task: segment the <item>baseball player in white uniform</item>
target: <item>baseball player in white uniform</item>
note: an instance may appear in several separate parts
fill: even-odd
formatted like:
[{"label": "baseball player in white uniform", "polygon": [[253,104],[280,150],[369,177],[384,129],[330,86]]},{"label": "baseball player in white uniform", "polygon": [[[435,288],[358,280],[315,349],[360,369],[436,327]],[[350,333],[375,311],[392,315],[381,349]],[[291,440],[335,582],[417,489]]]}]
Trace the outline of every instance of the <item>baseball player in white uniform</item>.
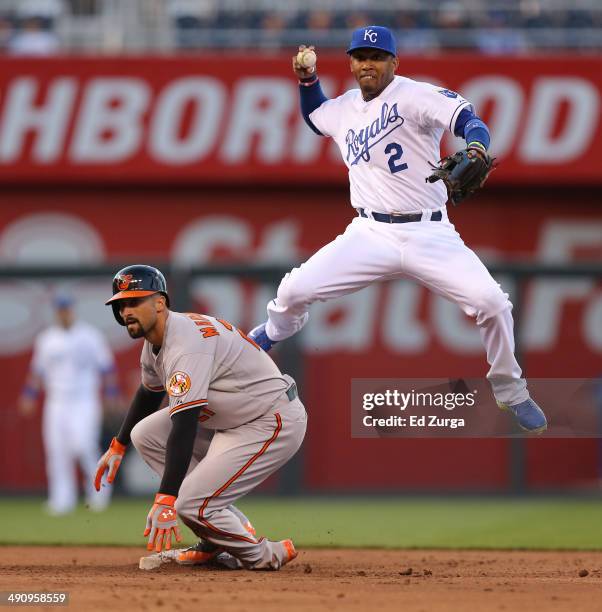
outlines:
[{"label": "baseball player in white uniform", "polygon": [[547,426],[545,415],[529,395],[526,382],[514,355],[512,306],[508,298],[473,251],[466,246],[448,219],[446,205],[448,194],[443,182],[426,182],[433,169],[428,163],[440,159],[440,142],[445,129],[466,139],[468,149],[484,157],[490,141],[487,126],[475,114],[471,104],[454,91],[395,75],[398,64],[394,35],[385,27],[368,26],[354,31],[348,51],[351,70],[360,87],[328,100],[323,93],[314,67],[303,68],[298,55],[293,58],[293,68],[300,81],[301,112],[309,127],[317,134],[334,138],[348,169],[351,204],[358,214],[342,234],[284,277],[273,300],[267,305],[268,320],[251,331],[249,336],[265,350],[296,333],[307,323],[309,306],[316,300],[328,300],[357,291],[374,282],[399,278],[410,278],[459,305],[466,314],[476,319],[490,368],[487,375],[499,406],[514,413],[520,426],[531,432],[542,432]]},{"label": "baseball player in white uniform", "polygon": [[92,510],[103,510],[109,502],[110,491],[95,492],[91,480],[96,468],[102,422],[102,389],[108,402],[116,402],[119,395],[112,352],[100,331],[87,323],[76,319],[71,296],[61,293],[55,298],[56,324],[41,332],[35,341],[29,376],[19,401],[20,413],[31,416],[35,408],[37,398],[43,389],[45,396],[42,418],[42,431],[46,457],[46,469],[49,493],[47,507],[49,513],[57,515],[68,513],[76,507],[78,496],[76,468],[79,463],[85,477],[86,502]]},{"label": "baseball player in white uniform", "polygon": [[[257,537],[248,519],[231,504],[253,489],[290,459],[300,447],[306,431],[306,413],[293,380],[280,372],[271,358],[244,334],[226,321],[205,315],[170,311],[166,282],[160,271],[149,266],[133,265],[118,272],[113,281],[113,296],[109,301],[118,322],[126,327],[131,338],[144,338],[141,359],[141,384],[119,432],[98,464],[95,485],[99,490],[103,474],[108,471],[108,482],[112,483],[130,439],[147,464],[163,478],[146,522],[147,549],[158,551],[171,548],[172,535],[181,540],[177,516],[201,539],[198,544],[181,552],[176,559],[181,564],[204,564],[224,551],[247,569],[278,569],[297,556],[292,540],[272,541]],[[170,400],[167,407],[159,409],[166,392]]]}]

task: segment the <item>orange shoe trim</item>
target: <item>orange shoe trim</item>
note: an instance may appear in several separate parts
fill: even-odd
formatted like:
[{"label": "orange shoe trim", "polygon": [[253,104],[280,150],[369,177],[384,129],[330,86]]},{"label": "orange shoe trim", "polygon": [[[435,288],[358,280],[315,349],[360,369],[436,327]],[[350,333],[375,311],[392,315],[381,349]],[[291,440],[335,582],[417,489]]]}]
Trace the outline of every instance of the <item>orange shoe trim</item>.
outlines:
[{"label": "orange shoe trim", "polygon": [[295,548],[293,542],[289,539],[287,539],[282,542],[287,553],[288,557],[287,562],[289,562],[296,558],[298,555],[298,553]]},{"label": "orange shoe trim", "polygon": [[178,555],[178,561],[181,563],[199,564],[206,563],[215,557],[218,553],[219,549],[211,552],[206,552],[190,550],[184,551]]}]

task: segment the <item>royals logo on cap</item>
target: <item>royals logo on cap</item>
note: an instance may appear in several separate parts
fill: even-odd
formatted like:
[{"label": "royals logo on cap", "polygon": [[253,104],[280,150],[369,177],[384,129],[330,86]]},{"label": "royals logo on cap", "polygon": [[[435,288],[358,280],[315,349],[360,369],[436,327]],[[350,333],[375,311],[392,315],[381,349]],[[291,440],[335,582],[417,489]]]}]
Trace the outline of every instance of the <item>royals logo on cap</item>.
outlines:
[{"label": "royals logo on cap", "polygon": [[168,384],[167,391],[170,396],[177,397],[184,395],[190,390],[191,386],[191,380],[188,374],[181,371],[176,371],[171,377]]},{"label": "royals logo on cap", "polygon": [[355,30],[352,34],[352,38],[347,53],[351,54],[354,50],[364,48],[372,48],[382,50],[394,56],[396,55],[396,42],[392,31],[385,27],[381,26],[376,26],[370,25]]},{"label": "royals logo on cap", "polygon": [[376,43],[378,37],[378,33],[370,28],[366,28],[364,31],[364,40],[368,40],[372,43]]}]

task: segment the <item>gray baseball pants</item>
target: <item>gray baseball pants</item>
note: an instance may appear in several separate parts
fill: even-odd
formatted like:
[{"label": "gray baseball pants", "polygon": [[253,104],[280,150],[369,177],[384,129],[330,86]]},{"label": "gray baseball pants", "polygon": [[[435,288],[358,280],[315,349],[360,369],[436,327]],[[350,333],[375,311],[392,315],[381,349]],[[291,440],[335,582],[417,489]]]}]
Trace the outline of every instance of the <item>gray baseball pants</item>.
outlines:
[{"label": "gray baseball pants", "polygon": [[[222,548],[234,556],[248,569],[278,569],[287,559],[287,551],[281,543],[253,536],[245,528],[246,517],[231,504],[252,490],[289,460],[300,447],[306,431],[307,417],[305,409],[298,397],[292,400],[284,393],[264,415],[250,422],[231,429],[213,431],[199,426],[189,469],[179,491],[175,506],[182,521],[198,536]],[[171,428],[169,410],[165,407],[139,422],[131,432],[132,442],[147,464],[161,476],[165,465],[166,444]],[[240,393],[240,402],[249,401]]]}]

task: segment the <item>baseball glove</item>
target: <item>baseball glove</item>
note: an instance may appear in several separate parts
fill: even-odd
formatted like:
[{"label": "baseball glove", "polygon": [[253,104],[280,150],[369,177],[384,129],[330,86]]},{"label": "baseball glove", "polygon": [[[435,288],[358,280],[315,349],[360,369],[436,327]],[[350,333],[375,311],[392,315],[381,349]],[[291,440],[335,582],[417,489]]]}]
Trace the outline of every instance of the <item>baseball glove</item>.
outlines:
[{"label": "baseball glove", "polygon": [[469,148],[448,156],[440,160],[438,165],[430,164],[434,172],[424,180],[431,183],[441,180],[445,183],[449,198],[455,206],[481,188],[491,172],[496,167],[494,158],[490,157],[485,151]]}]

